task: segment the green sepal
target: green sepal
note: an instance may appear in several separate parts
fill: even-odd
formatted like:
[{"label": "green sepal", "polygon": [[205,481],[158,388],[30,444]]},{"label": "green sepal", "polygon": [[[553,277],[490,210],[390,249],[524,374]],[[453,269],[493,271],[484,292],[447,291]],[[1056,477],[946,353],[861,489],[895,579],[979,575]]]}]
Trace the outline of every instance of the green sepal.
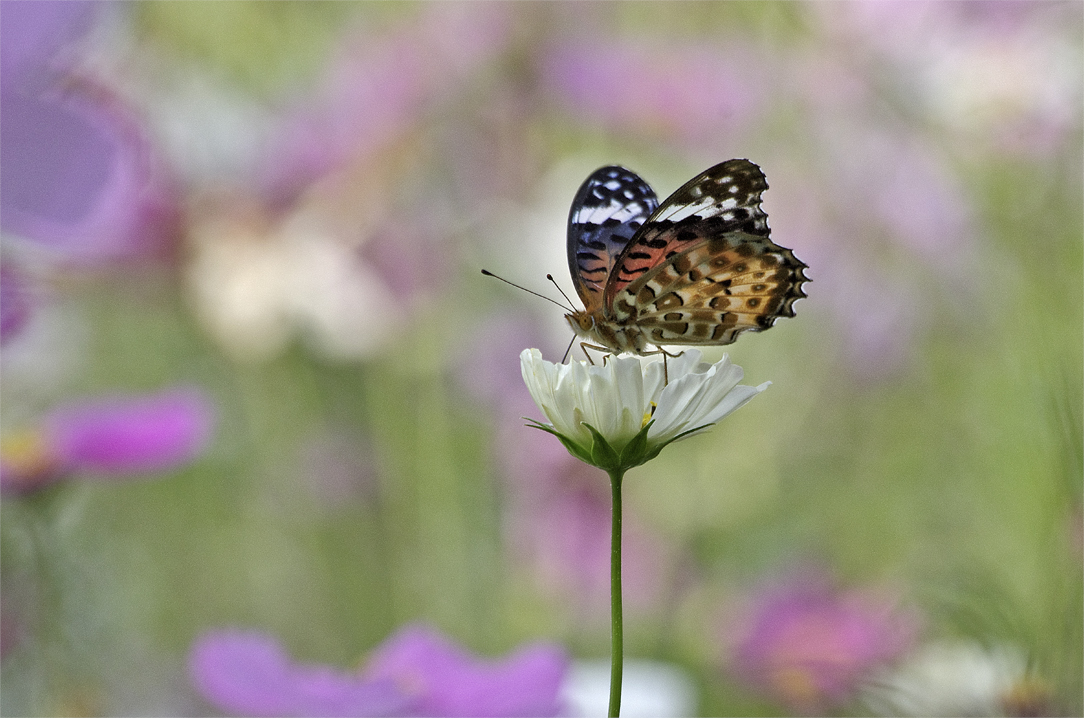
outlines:
[{"label": "green sepal", "polygon": [[706,429],[714,424],[708,424],[693,428],[681,433],[667,441],[653,444],[648,441],[648,434],[653,421],[649,421],[628,443],[619,454],[595,428],[585,422],[583,424],[591,433],[593,438],[592,445],[588,447],[574,441],[555,430],[553,426],[525,417],[528,426],[542,430],[557,437],[572,456],[583,462],[609,472],[617,471],[623,473],[630,469],[641,465],[655,458],[669,444],[690,434]]},{"label": "green sepal", "polygon": [[589,450],[555,430],[551,425],[545,424],[529,418],[524,418],[530,423],[526,426],[542,430],[553,435],[560,440],[562,444],[574,458],[594,466]]},{"label": "green sepal", "polygon": [[622,451],[620,459],[620,465],[623,470],[627,470],[636,466],[641,465],[658,453],[657,451],[650,456],[646,456],[649,452],[648,433],[651,426],[654,423],[653,420],[645,424],[639,432],[633,437]]},{"label": "green sepal", "polygon": [[593,438],[593,444],[591,450],[592,461],[587,462],[597,467],[606,471],[614,470],[620,468],[620,457],[603,436],[592,426],[586,422],[582,422],[583,426],[587,427],[591,433]]},{"label": "green sepal", "polygon": [[707,428],[715,424],[709,423],[683,432],[664,442],[652,447],[648,453],[643,458],[641,463],[645,463],[654,458],[668,445],[684,437]]}]

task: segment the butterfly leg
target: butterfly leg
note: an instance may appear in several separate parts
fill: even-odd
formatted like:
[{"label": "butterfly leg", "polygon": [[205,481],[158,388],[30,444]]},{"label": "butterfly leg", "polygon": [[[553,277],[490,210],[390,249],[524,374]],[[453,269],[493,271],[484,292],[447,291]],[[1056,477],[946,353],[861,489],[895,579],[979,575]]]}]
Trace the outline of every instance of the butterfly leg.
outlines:
[{"label": "butterfly leg", "polygon": [[612,351],[606,347],[585,342],[581,342],[580,345],[582,350],[590,364],[594,366],[594,361],[586,350],[590,349],[606,353],[603,359],[604,365],[606,360]]},{"label": "butterfly leg", "polygon": [[668,371],[667,358],[676,358],[683,355],[684,351],[674,354],[667,352],[663,347],[657,347],[656,350],[648,352],[644,352],[644,356],[659,354],[663,355],[664,371],[664,386],[668,385]]},{"label": "butterfly leg", "polygon": [[667,358],[676,358],[681,356],[686,352],[682,351],[676,354],[672,354],[660,347],[659,352],[663,355],[664,365],[664,386],[668,385],[668,379]]}]

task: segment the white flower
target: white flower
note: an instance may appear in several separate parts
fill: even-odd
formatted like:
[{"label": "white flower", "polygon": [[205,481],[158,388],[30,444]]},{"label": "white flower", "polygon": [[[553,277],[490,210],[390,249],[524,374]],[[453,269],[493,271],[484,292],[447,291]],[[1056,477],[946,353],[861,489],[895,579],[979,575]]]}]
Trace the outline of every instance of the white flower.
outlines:
[{"label": "white flower", "polygon": [[866,703],[875,714],[890,716],[913,716],[964,715],[969,716],[1046,715],[1046,707],[1037,712],[1019,712],[1020,706],[1045,706],[1049,701],[1047,686],[1037,677],[1029,675],[1027,658],[1024,652],[1015,646],[1003,645],[985,647],[975,643],[940,642],[931,644],[918,651],[906,662],[894,669],[874,678],[870,683]]},{"label": "white flower", "polygon": [[609,356],[603,365],[591,365],[580,360],[566,365],[545,361],[538,349],[527,349],[521,353],[521,366],[524,380],[535,402],[551,422],[537,426],[558,436],[573,455],[601,468],[630,468],[654,457],[668,443],[703,431],[741,406],[769,386],[770,381],[755,387],[739,385],[744,372],[725,356],[714,364],[700,363],[700,351],[691,349],[667,361],[667,384],[662,359],[645,360],[634,356]]},{"label": "white flower", "polygon": [[[696,716],[696,688],[691,675],[682,668],[672,664],[651,660],[625,660],[623,669],[624,679],[621,703],[621,715],[625,718],[653,718],[659,716]],[[607,660],[575,660],[570,666],[562,685],[561,694],[567,707],[567,714],[575,716],[599,716],[606,715],[610,689],[610,666]]]}]

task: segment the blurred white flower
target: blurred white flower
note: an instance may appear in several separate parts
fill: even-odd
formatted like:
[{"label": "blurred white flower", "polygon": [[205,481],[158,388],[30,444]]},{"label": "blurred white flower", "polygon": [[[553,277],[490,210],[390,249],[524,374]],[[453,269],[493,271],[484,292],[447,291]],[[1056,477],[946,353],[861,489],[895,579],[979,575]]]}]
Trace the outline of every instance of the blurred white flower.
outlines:
[{"label": "blurred white flower", "polygon": [[544,360],[539,349],[526,349],[521,354],[521,367],[525,383],[535,402],[551,423],[535,425],[556,435],[575,457],[606,470],[637,466],[656,456],[667,444],[705,430],[741,406],[769,386],[770,382],[753,387],[738,384],[744,375],[741,367],[732,364],[727,355],[714,364],[700,363],[701,352],[691,349],[667,361],[667,384],[662,359],[610,355],[602,366],[579,361],[558,365]]},{"label": "blurred white flower", "polygon": [[865,701],[874,714],[890,716],[988,716],[1047,715],[1049,692],[1045,683],[1029,674],[1026,655],[1017,647],[1004,645],[988,647],[966,642],[939,642],[930,644],[919,650],[903,664],[871,681]]},{"label": "blurred white flower", "polygon": [[401,300],[360,254],[364,237],[349,236],[326,219],[326,209],[318,205],[302,205],[284,217],[275,217],[255,201],[238,200],[194,218],[190,231],[192,248],[188,271],[189,288],[199,317],[210,332],[234,358],[242,360],[266,360],[280,353],[299,333],[323,355],[340,359],[354,359],[369,355],[392,336],[405,318]]},{"label": "blurred white flower", "polygon": [[[621,714],[626,718],[655,718],[662,715],[677,718],[696,715],[696,688],[688,672],[675,665],[653,660],[626,660],[624,667],[625,682],[622,697]],[[610,665],[606,660],[581,660],[573,662],[562,686],[562,696],[567,715],[587,718],[606,715],[610,688]]]}]

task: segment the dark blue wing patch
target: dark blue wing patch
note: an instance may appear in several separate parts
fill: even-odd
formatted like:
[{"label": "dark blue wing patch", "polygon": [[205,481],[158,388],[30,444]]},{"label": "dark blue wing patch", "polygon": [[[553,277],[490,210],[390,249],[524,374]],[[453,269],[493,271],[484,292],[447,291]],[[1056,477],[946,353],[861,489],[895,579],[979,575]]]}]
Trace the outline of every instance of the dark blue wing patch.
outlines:
[{"label": "dark blue wing patch", "polygon": [[600,307],[607,280],[618,256],[647,218],[659,206],[656,194],[645,181],[632,171],[619,166],[607,166],[594,171],[579,189],[571,207],[568,225],[567,251],[570,272],[578,294],[588,312]]}]

